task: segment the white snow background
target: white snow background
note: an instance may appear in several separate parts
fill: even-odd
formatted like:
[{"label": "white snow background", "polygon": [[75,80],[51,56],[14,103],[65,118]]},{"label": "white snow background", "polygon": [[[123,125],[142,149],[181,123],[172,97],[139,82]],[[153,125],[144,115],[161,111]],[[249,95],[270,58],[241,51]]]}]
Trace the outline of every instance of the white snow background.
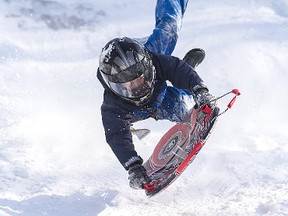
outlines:
[{"label": "white snow background", "polygon": [[[197,70],[214,95],[219,95],[237,87],[242,93],[231,111],[221,117],[212,135],[195,160],[173,184],[163,192],[152,198],[147,198],[143,192],[129,189],[126,171],[121,166],[105,141],[100,112],[103,89],[95,76],[101,49],[111,38],[122,36],[139,38],[150,35],[154,26],[155,0],[111,0],[107,1],[93,0],[1,0],[0,5],[0,211],[0,216],[51,216],[118,215],[122,216],[173,215],[188,216],[201,215],[288,215],[288,95],[287,91],[288,33],[288,0],[224,0],[190,1],[185,15],[179,40],[173,55],[182,58],[189,49],[199,46],[206,51],[206,58]],[[138,127],[148,127],[153,132],[141,142],[135,138],[136,149],[143,158],[147,159],[160,138],[172,124],[166,121],[149,120],[134,125]],[[220,101],[219,105],[224,109],[229,98]]]}]

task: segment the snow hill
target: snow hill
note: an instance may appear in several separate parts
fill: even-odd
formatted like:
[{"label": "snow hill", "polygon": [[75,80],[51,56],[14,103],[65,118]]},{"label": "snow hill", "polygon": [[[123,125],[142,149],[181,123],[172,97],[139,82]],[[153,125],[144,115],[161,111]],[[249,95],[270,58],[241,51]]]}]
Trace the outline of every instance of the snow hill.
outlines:
[{"label": "snow hill", "polygon": [[[194,161],[178,180],[165,191],[154,198],[148,199],[142,191],[135,191],[129,188],[126,173],[113,154],[106,143],[101,123],[100,108],[103,90],[95,76],[99,53],[108,40],[118,36],[141,37],[147,36],[153,31],[155,0],[111,0],[107,1],[93,0],[2,0],[0,4],[0,196],[0,216],[60,216],[155,215],[204,216],[217,215],[221,216],[234,215],[245,216],[256,215],[279,216],[288,215],[288,125],[287,120],[288,93],[287,89],[288,31],[288,0],[225,0],[189,1],[178,44],[173,54],[182,58],[189,48],[198,47],[205,49],[207,57],[198,70],[213,94],[219,95],[234,88],[240,89],[242,94],[231,111],[221,117],[210,139]],[[149,119],[134,126],[147,127],[153,132],[141,142],[135,139],[136,148],[143,158],[147,159],[161,136],[172,124],[166,121],[158,122]],[[219,104],[225,106],[226,100]]]}]

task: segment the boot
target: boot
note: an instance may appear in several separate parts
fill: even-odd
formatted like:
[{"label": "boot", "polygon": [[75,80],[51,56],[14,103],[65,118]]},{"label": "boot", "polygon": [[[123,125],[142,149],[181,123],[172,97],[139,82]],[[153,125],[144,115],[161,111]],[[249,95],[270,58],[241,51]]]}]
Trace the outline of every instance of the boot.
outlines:
[{"label": "boot", "polygon": [[205,57],[205,51],[203,49],[199,48],[195,48],[193,49],[188,52],[187,53],[184,57],[183,60],[185,61],[195,70],[196,67],[200,64],[201,64]]}]

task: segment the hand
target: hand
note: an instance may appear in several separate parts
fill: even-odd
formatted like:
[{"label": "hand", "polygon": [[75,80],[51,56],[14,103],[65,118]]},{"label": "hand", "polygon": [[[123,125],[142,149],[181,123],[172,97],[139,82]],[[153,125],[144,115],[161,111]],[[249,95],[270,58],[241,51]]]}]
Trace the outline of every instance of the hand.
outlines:
[{"label": "hand", "polygon": [[194,99],[198,107],[200,107],[204,105],[206,105],[210,107],[211,109],[215,104],[216,103],[214,99],[216,98],[207,91],[203,91],[196,94],[196,95]]},{"label": "hand", "polygon": [[149,183],[150,181],[149,177],[148,176],[144,167],[140,164],[136,164],[136,165],[131,166],[128,171],[129,176],[128,177],[129,182],[129,186],[134,189],[143,189],[143,184],[145,183]]}]

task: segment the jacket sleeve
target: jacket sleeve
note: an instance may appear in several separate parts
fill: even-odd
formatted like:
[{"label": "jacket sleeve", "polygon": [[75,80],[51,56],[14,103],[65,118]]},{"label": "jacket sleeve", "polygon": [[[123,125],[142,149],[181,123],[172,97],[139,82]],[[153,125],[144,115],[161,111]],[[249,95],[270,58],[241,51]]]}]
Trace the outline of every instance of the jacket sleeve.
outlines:
[{"label": "jacket sleeve", "polygon": [[[129,111],[121,108],[120,99],[116,97],[110,92],[105,90],[104,97],[104,101],[101,107],[102,119],[103,124],[105,132],[106,140],[109,145],[116,156],[120,162],[126,170],[129,168],[130,163],[135,162],[142,159],[137,155],[137,153],[135,150],[130,129],[130,116]],[[109,103],[109,101],[113,101],[113,104]]]},{"label": "jacket sleeve", "polygon": [[204,82],[203,81],[194,69],[188,64],[184,61],[176,57],[163,55],[159,54],[152,54],[152,59],[154,66],[155,64],[156,72],[156,78],[160,80],[167,80],[171,82],[173,86],[181,89],[190,90],[197,85]]}]

